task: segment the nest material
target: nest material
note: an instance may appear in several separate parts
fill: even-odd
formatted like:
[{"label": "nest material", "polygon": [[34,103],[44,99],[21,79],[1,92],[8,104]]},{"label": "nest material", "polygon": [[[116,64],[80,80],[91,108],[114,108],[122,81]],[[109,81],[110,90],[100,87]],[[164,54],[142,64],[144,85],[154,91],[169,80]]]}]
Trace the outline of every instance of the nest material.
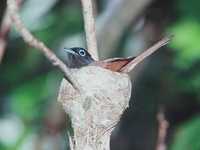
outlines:
[{"label": "nest material", "polygon": [[76,91],[71,85],[71,84],[64,79],[62,81],[58,97],[58,101],[62,104],[66,113],[70,116],[74,132],[74,136],[71,140],[70,145],[72,150],[110,150],[110,136],[112,131],[112,127],[119,121],[120,117],[123,112],[128,106],[131,93],[131,82],[127,74],[114,72],[99,67],[91,66],[90,66],[72,70],[73,75],[81,87],[81,92]]}]

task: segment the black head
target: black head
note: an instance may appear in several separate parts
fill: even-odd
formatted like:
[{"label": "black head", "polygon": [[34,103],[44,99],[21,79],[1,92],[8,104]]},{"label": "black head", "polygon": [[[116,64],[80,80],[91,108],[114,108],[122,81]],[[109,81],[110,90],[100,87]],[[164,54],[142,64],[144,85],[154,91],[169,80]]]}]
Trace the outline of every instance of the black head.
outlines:
[{"label": "black head", "polygon": [[78,68],[89,65],[90,63],[94,62],[94,60],[88,52],[83,48],[78,47],[74,47],[72,48],[64,48],[67,53],[67,66],[71,68]]}]

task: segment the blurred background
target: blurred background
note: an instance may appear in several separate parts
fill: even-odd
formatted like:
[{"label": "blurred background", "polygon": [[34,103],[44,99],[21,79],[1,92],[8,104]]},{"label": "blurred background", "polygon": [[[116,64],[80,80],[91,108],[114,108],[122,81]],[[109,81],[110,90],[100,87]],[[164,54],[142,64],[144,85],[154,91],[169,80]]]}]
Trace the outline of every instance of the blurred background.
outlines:
[{"label": "blurred background", "polygon": [[[93,0],[97,25],[97,37],[99,50],[101,58],[133,56],[136,56],[166,34],[173,34],[174,37],[171,43],[154,54],[137,67],[135,71],[130,74],[133,84],[132,96],[129,109],[125,111],[120,122],[112,134],[111,145],[111,150],[155,150],[157,142],[158,130],[157,116],[159,109],[164,110],[166,118],[169,123],[169,127],[167,131],[166,144],[168,150],[200,150],[200,69],[200,44],[199,40],[200,34],[200,0],[194,0]],[[0,62],[0,150],[65,150],[68,148],[67,133],[68,120],[61,107],[56,100],[60,82],[63,76],[56,68],[54,68],[40,52],[28,46],[14,29],[12,29],[4,35],[1,27],[0,39],[7,43],[6,49],[0,49],[1,57]],[[83,17],[79,0],[24,0],[20,5],[20,14],[27,28],[38,38],[50,47],[60,58],[65,59],[64,47],[80,46],[85,48]],[[2,24],[5,12],[6,4],[6,0],[1,0],[0,5],[0,23]]]}]

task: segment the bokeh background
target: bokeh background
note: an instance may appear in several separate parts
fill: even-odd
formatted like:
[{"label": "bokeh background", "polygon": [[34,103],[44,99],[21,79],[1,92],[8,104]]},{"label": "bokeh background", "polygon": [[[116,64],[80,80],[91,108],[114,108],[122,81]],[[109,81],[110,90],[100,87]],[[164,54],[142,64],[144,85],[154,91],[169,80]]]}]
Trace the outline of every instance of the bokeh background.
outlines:
[{"label": "bokeh background", "polygon": [[[121,57],[137,55],[165,35],[173,34],[174,38],[170,44],[160,50],[140,64],[135,71],[130,74],[132,78],[133,86],[132,96],[129,109],[125,111],[120,122],[113,133],[111,141],[111,150],[155,150],[157,142],[158,128],[157,116],[159,109],[164,110],[166,118],[169,123],[169,127],[167,131],[166,144],[168,150],[200,150],[200,68],[200,43],[199,39],[200,35],[200,0],[194,0],[93,0],[97,24],[97,37],[100,54],[102,59],[116,56]],[[52,66],[40,52],[28,46],[13,28],[7,38],[7,45],[0,66],[0,150],[65,150],[68,148],[67,135],[68,120],[61,107],[56,101],[60,82],[63,76],[57,69]],[[65,59],[64,47],[80,46],[85,47],[83,17],[79,0],[24,0],[20,7],[20,14],[28,29],[38,38],[50,47],[60,58]],[[0,23],[2,20],[6,6],[6,0],[1,0],[0,5]]]}]

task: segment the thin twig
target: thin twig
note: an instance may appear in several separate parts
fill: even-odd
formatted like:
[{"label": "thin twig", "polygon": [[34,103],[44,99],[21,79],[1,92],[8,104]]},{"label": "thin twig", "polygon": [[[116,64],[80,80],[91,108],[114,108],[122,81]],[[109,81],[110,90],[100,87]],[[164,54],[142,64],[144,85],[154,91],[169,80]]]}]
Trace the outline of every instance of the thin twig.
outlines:
[{"label": "thin twig", "polygon": [[121,70],[126,73],[131,71],[131,69],[132,71],[134,67],[141,62],[147,57],[152,54],[160,48],[165,45],[168,44],[171,38],[170,37],[166,37],[162,39],[152,46],[146,50],[134,59],[127,65],[123,68]]},{"label": "thin twig", "polygon": [[166,150],[166,144],[165,142],[167,134],[167,130],[169,126],[169,124],[165,117],[164,113],[161,109],[158,113],[157,117],[158,121],[158,126],[159,124],[158,129],[158,138],[157,143],[156,150]]},{"label": "thin twig", "polygon": [[98,60],[98,53],[97,44],[96,35],[95,22],[93,10],[92,0],[81,0],[82,7],[83,11],[84,20],[84,24],[86,35],[87,46],[88,50],[94,59]]},{"label": "thin twig", "polygon": [[[6,50],[7,42],[8,35],[10,31],[11,27],[11,21],[8,11],[8,7],[6,7],[3,18],[0,29],[0,64],[2,61],[3,57]],[[17,9],[18,8],[19,8],[21,4],[21,0],[16,0]]]},{"label": "thin twig", "polygon": [[6,43],[7,43],[5,39],[4,38],[0,38],[0,64],[2,60],[5,52]]},{"label": "thin twig", "polygon": [[18,14],[16,0],[7,0],[7,2],[8,12],[12,20],[15,25],[17,31],[19,32],[26,43],[42,52],[51,63],[55,66],[59,68],[61,72],[63,72],[65,76],[73,86],[75,88],[78,90],[80,90],[78,84],[74,78],[73,78],[69,69],[46,45],[33,36],[30,32],[25,26],[21,20],[20,16]]},{"label": "thin twig", "polygon": [[10,30],[11,24],[10,18],[8,14],[7,10],[6,8],[5,12],[2,22],[0,29],[0,64],[2,60],[4,55],[7,43],[7,37]]}]

